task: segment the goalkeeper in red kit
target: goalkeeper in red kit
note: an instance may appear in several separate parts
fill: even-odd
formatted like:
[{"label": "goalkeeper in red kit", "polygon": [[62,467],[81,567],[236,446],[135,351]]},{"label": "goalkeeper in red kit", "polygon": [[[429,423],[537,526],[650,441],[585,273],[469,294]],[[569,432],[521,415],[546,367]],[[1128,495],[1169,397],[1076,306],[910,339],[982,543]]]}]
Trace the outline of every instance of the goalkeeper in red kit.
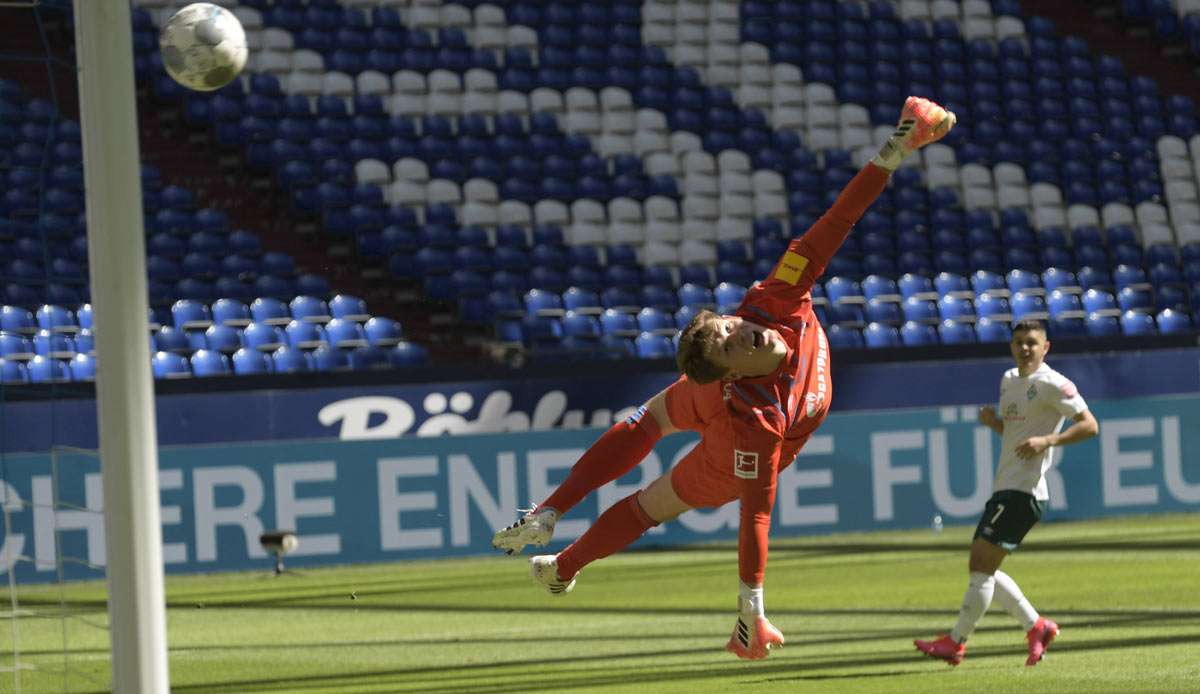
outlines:
[{"label": "goalkeeper in red kit", "polygon": [[810,290],[854,225],[883,190],[891,173],[915,150],[944,136],[954,126],[955,116],[930,100],[908,97],[896,130],[876,155],[848,184],[829,210],[802,235],[792,241],[768,277],[751,288],[733,316],[701,311],[681,332],[676,360],[683,375],[624,421],[613,426],[575,463],[566,479],[543,503],[494,536],[493,546],[512,554],[531,544],[541,547],[550,541],[556,521],[592,491],[630,471],[650,452],[660,437],[683,430],[700,432],[701,442],[668,473],[607,509],[587,532],[557,555],[534,556],[530,559],[532,577],[555,595],[572,591],[579,571],[587,564],[621,550],[651,528],[694,508],[712,508],[740,499],[738,621],[726,648],[741,658],[766,658],[772,645],[783,645],[783,634],[765,618],[763,592],[769,529],[779,471],[789,465],[828,413],[832,395],[827,338],[813,311]]}]

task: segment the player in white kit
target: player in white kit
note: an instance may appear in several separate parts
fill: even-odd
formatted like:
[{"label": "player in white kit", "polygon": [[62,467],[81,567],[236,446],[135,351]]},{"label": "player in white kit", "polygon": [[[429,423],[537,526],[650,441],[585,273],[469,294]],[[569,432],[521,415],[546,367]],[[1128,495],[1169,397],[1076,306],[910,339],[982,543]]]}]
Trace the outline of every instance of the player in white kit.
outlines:
[{"label": "player in white kit", "polygon": [[[1080,442],[1096,435],[1099,426],[1072,382],[1043,362],[1050,345],[1044,327],[1037,321],[1025,320],[1014,325],[1010,348],[1017,367],[1004,372],[1000,386],[999,415],[991,405],[980,409],[979,421],[1002,436],[1001,451],[992,495],[986,505],[974,535],[969,562],[969,581],[957,622],[951,633],[931,641],[917,640],[913,643],[925,654],[957,666],[965,657],[966,641],[994,598],[1027,629],[1028,655],[1026,666],[1036,665],[1060,630],[1056,623],[1038,615],[1012,578],[998,569],[1006,555],[1015,550],[1029,530],[1040,520],[1048,498],[1045,474],[1051,465],[1054,447]],[[1067,429],[1059,431],[1067,417],[1073,421]]]}]

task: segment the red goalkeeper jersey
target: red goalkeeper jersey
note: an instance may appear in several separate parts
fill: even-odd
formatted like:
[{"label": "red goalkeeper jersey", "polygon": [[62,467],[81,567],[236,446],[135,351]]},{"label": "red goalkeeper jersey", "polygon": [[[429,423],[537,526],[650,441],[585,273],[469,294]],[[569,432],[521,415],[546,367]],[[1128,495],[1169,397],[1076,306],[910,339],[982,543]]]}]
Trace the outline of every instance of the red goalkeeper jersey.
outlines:
[{"label": "red goalkeeper jersey", "polygon": [[[859,218],[884,189],[889,173],[869,163],[848,185],[831,208],[801,236],[793,240],[768,277],[750,289],[735,314],[744,319],[777,330],[789,348],[776,371],[764,376],[696,385],[683,376],[668,389],[668,407],[674,426],[701,432],[702,439],[695,453],[705,458],[706,484],[730,488],[730,498],[710,497],[705,505],[740,498],[739,570],[742,581],[753,586],[762,582],[767,558],[768,534],[778,472],[790,463],[827,414],[832,395],[827,338],[812,309],[811,288]],[[681,492],[684,502],[694,503]]]}]

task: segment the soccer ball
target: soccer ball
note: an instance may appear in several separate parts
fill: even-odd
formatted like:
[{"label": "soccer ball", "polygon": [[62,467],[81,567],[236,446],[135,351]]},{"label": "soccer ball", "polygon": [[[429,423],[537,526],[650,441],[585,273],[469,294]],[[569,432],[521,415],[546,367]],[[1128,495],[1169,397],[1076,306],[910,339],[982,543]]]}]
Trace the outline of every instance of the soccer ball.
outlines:
[{"label": "soccer ball", "polygon": [[161,30],[159,40],[162,60],[167,73],[181,85],[197,91],[211,91],[221,88],[233,80],[246,64],[248,52],[244,29],[235,15],[222,7],[208,3],[194,3],[181,8],[172,16]]}]

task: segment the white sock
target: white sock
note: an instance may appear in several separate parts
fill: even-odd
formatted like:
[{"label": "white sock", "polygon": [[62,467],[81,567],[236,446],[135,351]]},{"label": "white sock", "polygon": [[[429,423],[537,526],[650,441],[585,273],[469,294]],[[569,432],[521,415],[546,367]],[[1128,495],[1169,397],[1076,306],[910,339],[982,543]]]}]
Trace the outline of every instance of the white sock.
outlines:
[{"label": "white sock", "polygon": [[995,583],[995,599],[1006,611],[1021,623],[1025,631],[1032,629],[1039,617],[1038,613],[1024,595],[1019,587],[1012,578],[1002,571],[996,571],[994,575]]},{"label": "white sock", "polygon": [[989,606],[993,597],[995,581],[992,575],[972,571],[969,576],[969,585],[964,594],[963,601],[957,622],[951,633],[951,637],[958,643],[963,643],[971,636],[978,622]]}]

